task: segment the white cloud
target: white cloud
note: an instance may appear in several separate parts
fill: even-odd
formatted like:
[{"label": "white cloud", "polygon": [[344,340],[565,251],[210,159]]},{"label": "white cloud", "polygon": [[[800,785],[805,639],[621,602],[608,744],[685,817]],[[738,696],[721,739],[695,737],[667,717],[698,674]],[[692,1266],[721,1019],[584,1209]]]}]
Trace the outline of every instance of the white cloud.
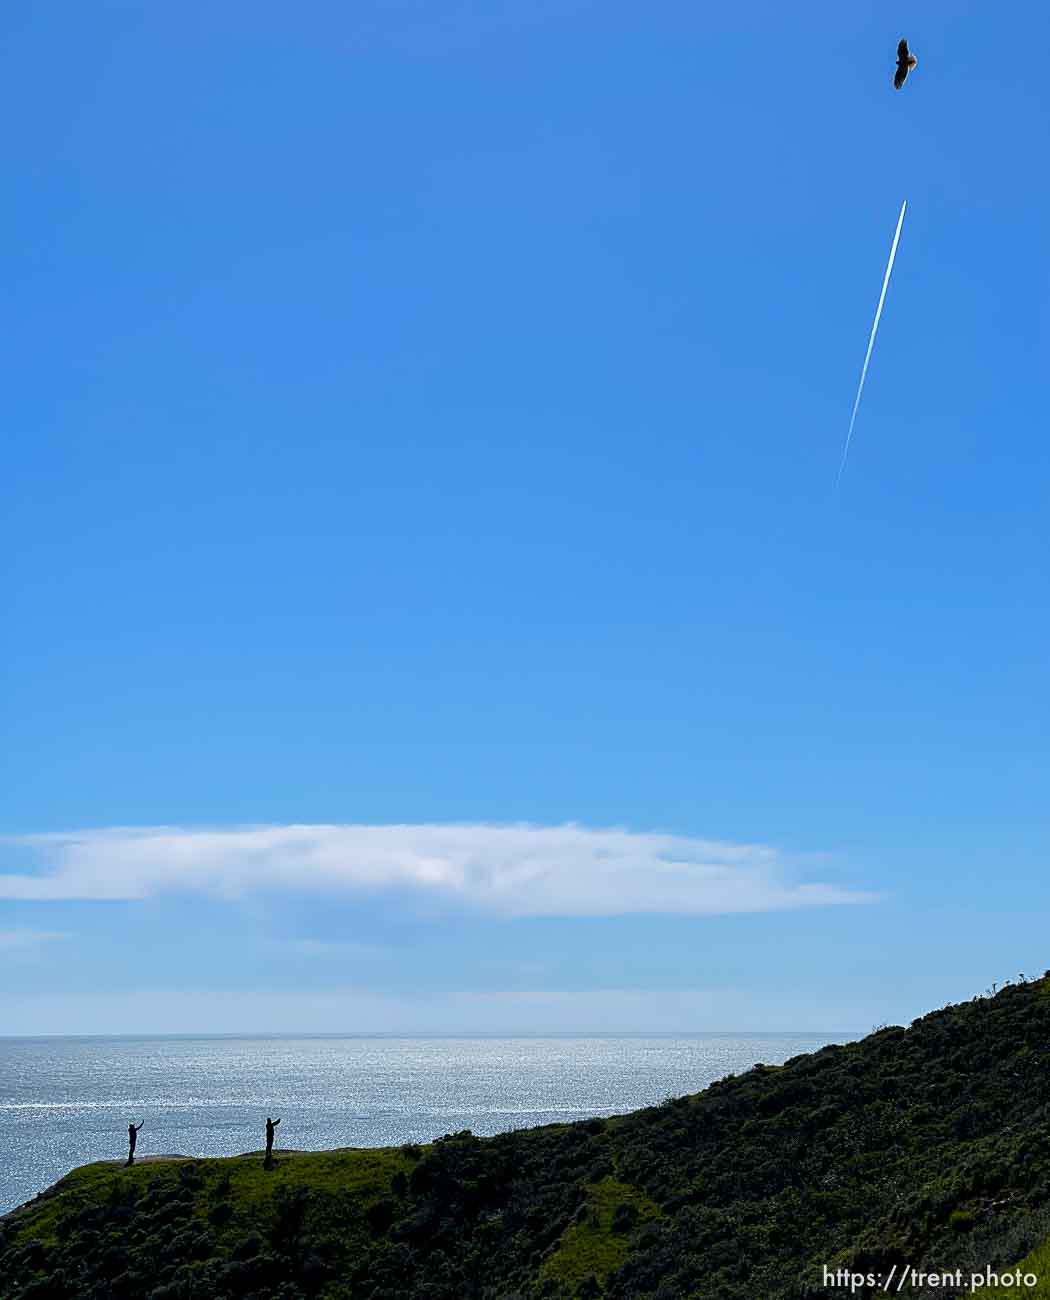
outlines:
[{"label": "white cloud", "polygon": [[396,889],[505,916],[758,912],[819,904],[849,904],[875,901],[876,895],[828,883],[794,881],[784,856],[772,848],[618,829],[596,830],[572,824],[554,827],[471,824],[351,825],[343,824],[194,829],[173,827],[121,828],[6,838],[36,856],[40,869],[0,875],[0,898],[31,900],[98,899],[141,899],[164,893],[198,893],[233,899],[261,890],[312,892]]}]

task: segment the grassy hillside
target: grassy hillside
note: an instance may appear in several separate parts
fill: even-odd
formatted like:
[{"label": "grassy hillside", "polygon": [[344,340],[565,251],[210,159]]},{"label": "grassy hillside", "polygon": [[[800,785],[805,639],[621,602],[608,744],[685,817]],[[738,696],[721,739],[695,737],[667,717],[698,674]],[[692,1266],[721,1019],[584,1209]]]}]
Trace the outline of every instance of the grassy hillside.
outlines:
[{"label": "grassy hillside", "polygon": [[[568,1297],[808,1300],[852,1293],[824,1283],[823,1268],[899,1278],[902,1269],[969,1274],[1024,1266],[1040,1276],[1040,1289],[1021,1288],[1016,1295],[1050,1295],[1050,1123],[1050,975],[847,1044],[728,1078],[700,1093],[612,1120],[593,1120],[478,1139],[464,1131],[419,1148],[279,1154],[274,1170],[263,1170],[260,1156],[85,1166],[0,1223],[0,1272],[5,1300],[237,1297],[343,1300]],[[941,1297],[959,1292],[948,1285],[910,1285],[900,1295]],[[863,1285],[853,1295],[885,1294]]]}]

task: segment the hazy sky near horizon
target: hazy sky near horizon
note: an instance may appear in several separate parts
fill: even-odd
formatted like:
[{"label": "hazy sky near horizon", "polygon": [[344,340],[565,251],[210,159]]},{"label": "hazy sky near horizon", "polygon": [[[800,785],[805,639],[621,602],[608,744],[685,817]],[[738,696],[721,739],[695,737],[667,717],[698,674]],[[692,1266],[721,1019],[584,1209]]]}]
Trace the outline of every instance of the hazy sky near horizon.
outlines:
[{"label": "hazy sky near horizon", "polygon": [[[397,3],[59,1],[3,14],[4,334],[0,820],[0,1032],[339,1032],[862,1031],[1046,968],[1050,749],[1046,385],[1050,324],[1048,9],[1025,0],[1003,15],[976,3],[633,5],[576,0]],[[834,479],[901,200],[908,211],[841,490]],[[899,95],[890,84],[902,34],[920,63]]]}]

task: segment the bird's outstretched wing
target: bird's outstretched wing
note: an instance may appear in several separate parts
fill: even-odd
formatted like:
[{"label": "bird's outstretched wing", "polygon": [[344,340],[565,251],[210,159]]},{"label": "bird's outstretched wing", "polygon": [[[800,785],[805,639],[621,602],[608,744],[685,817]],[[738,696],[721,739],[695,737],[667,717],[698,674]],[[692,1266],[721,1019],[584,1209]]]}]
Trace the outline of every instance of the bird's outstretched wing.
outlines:
[{"label": "bird's outstretched wing", "polygon": [[893,82],[895,89],[899,90],[904,84],[907,78],[909,71],[917,65],[917,58],[909,51],[907,39],[901,39],[898,45],[897,60],[897,66]]}]

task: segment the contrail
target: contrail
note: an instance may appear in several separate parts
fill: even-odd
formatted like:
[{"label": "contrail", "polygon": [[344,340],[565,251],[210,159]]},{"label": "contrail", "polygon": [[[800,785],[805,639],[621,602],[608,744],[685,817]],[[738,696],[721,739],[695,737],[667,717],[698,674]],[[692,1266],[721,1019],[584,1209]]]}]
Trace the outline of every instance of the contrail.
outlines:
[{"label": "contrail", "polygon": [[856,397],[851,416],[848,433],[836,482],[837,489],[845,466],[861,396],[892,270],[905,214],[906,199],[902,204],[891,248],[879,299],[863,365]]}]

